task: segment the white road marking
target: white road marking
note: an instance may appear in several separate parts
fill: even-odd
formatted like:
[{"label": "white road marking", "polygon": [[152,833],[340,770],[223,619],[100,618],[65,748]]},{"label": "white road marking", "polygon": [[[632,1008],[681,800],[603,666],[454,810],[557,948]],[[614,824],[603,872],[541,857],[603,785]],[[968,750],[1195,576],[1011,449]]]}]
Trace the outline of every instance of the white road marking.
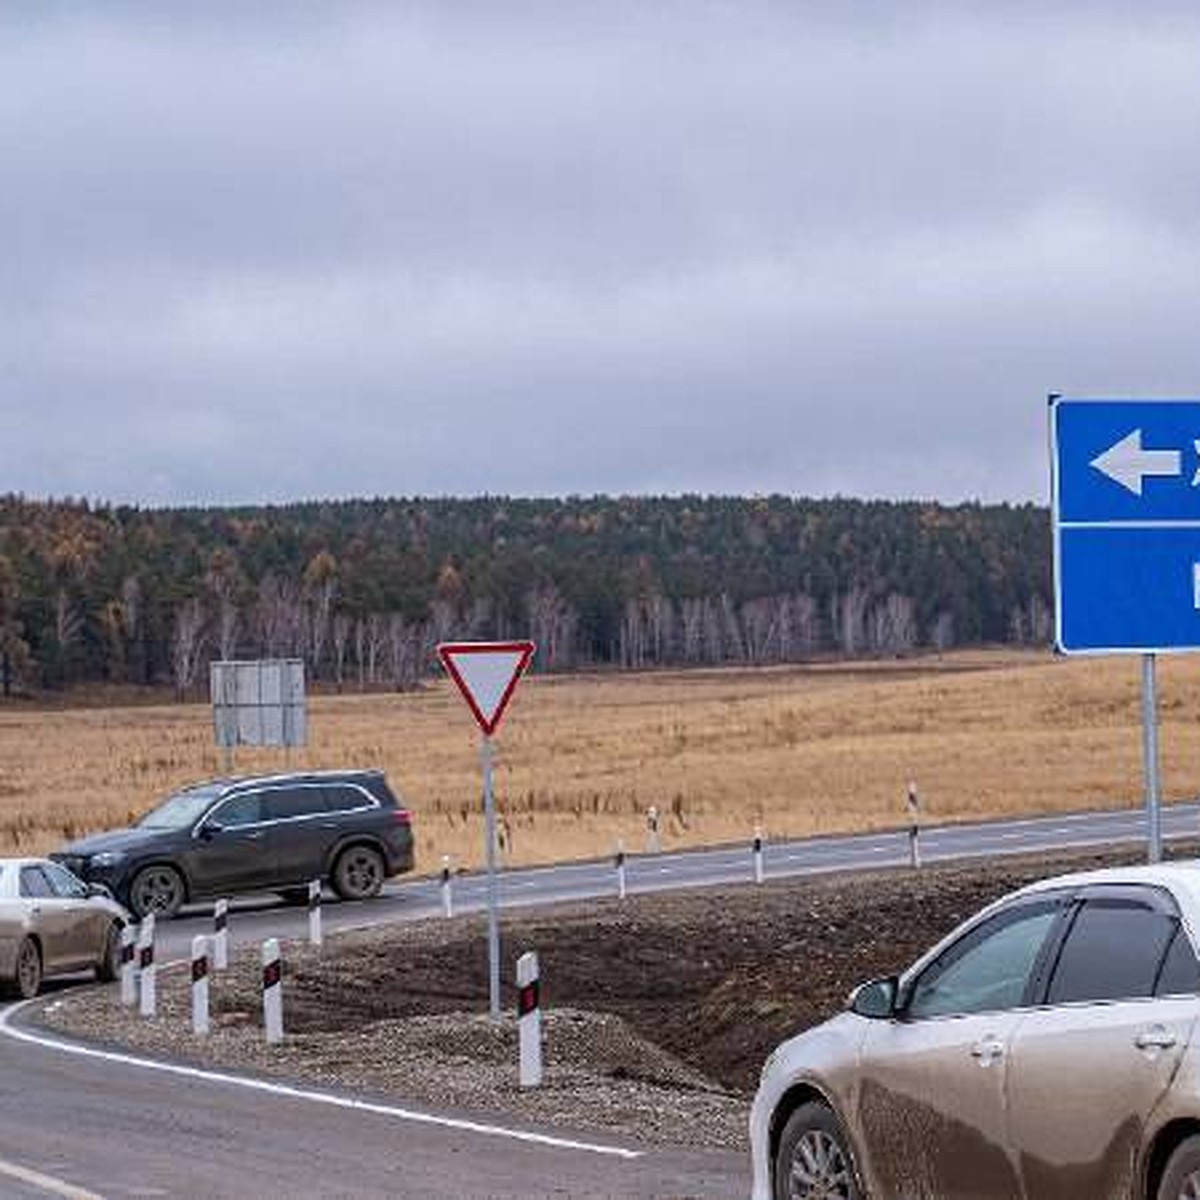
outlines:
[{"label": "white road marking", "polygon": [[[57,1040],[17,1028],[12,1023],[12,1016],[34,1001],[26,1001],[0,1011],[0,1034],[14,1040],[63,1053],[230,1087],[383,1116],[410,1123],[427,1125],[558,1149],[578,1151],[625,1159],[635,1159],[645,1156],[642,1151],[509,1128],[503,1126],[423,1112],[296,1087],[265,1080],[206,1070]],[[102,1200],[90,1193],[75,1190],[58,1194],[83,1200]]]},{"label": "white road marking", "polygon": [[98,1194],[73,1185],[65,1181],[0,1158],[0,1175],[4,1175],[48,1193],[70,1200],[104,1200]]}]

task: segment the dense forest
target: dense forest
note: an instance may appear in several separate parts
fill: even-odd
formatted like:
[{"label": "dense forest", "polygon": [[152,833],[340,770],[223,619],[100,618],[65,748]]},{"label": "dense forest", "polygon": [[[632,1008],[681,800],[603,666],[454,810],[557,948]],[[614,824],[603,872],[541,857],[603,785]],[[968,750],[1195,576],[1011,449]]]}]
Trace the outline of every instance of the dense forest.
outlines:
[{"label": "dense forest", "polygon": [[445,638],[533,637],[538,643],[537,669],[556,672],[581,667],[784,663],[820,656],[892,654],[978,643],[1045,643],[1050,636],[1051,553],[1047,512],[1034,506],[717,497],[361,500],[262,507],[163,510],[23,498],[0,495],[0,693],[59,688],[87,681],[174,685],[180,694],[207,686],[207,663],[214,658],[303,657],[310,677],[341,687],[410,687],[433,668],[433,645]]}]

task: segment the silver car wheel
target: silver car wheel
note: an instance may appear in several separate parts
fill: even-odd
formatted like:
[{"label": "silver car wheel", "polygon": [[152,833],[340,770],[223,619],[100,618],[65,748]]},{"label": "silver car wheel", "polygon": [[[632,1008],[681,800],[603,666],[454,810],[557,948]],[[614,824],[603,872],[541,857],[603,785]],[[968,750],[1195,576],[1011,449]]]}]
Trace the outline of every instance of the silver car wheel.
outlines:
[{"label": "silver car wheel", "polygon": [[130,892],[131,907],[139,919],[151,913],[172,917],[181,905],[184,899],[182,880],[174,868],[163,866],[159,867],[149,867],[139,872],[133,882]]},{"label": "silver car wheel", "polygon": [[1200,1169],[1190,1173],[1182,1182],[1178,1200],[1200,1200]]},{"label": "silver car wheel", "polygon": [[796,1200],[848,1200],[852,1195],[852,1176],[847,1158],[837,1140],[826,1131],[813,1129],[806,1132],[796,1144],[791,1165],[789,1195]]},{"label": "silver car wheel", "polygon": [[19,947],[16,968],[16,984],[19,995],[24,999],[30,999],[36,995],[40,987],[42,976],[41,955],[35,942],[29,937],[23,939]]},{"label": "silver car wheel", "polygon": [[376,896],[381,888],[384,876],[383,862],[378,852],[365,845],[348,849],[338,861],[333,880],[336,890],[343,899],[366,899]]}]

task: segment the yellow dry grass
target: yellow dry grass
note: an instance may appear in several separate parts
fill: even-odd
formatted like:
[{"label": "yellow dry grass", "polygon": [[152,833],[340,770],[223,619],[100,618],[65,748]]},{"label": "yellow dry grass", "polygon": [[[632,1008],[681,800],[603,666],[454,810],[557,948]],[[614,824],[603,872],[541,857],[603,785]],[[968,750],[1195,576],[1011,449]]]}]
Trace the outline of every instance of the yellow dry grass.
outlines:
[{"label": "yellow dry grass", "polygon": [[[610,853],[618,836],[631,851],[644,847],[646,809],[659,807],[665,847],[747,839],[760,820],[770,837],[902,825],[907,781],[917,780],[928,820],[952,820],[1138,803],[1142,790],[1139,662],[1135,659],[1059,660],[1046,654],[976,653],[872,665],[526,679],[496,740],[497,799],[511,831],[510,861],[528,863]],[[50,709],[0,706],[0,849],[42,852],[68,837],[128,822],[177,785],[221,773],[206,704]],[[441,682],[412,695],[316,696],[310,700],[310,747],[292,757],[293,767],[381,766],[414,810],[420,869],[433,869],[447,853],[459,864],[476,864],[481,856],[480,773],[475,728],[457,695]],[[1200,659],[1180,656],[1159,661],[1163,786],[1168,799],[1194,796],[1200,787]],[[281,769],[282,752],[239,752],[238,772]]]}]

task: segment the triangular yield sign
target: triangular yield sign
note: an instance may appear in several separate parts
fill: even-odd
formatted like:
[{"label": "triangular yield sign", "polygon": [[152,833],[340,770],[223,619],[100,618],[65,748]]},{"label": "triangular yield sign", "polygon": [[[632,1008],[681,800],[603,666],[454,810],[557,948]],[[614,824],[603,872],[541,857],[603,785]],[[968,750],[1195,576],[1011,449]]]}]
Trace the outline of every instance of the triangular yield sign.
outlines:
[{"label": "triangular yield sign", "polygon": [[464,642],[439,644],[437,650],[443,664],[463,695],[484,734],[490,737],[500,723],[518,681],[533,655],[536,646],[530,641],[508,642]]}]

